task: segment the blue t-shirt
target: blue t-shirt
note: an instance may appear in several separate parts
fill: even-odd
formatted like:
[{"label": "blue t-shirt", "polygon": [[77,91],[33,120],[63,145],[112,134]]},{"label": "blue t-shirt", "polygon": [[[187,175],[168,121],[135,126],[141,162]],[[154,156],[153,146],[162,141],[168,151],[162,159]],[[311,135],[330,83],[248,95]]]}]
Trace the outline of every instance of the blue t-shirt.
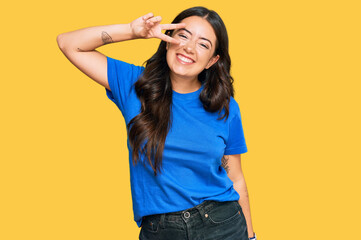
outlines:
[{"label": "blue t-shirt", "polygon": [[[247,152],[247,148],[243,131],[239,106],[232,96],[230,103],[230,114],[227,120],[218,120],[218,112],[213,113],[205,111],[198,97],[204,86],[196,91],[189,93],[178,93],[173,90],[172,97],[172,106],[173,122],[166,138],[162,161],[163,166],[161,174],[154,176],[154,172],[144,156],[140,156],[142,161],[146,161],[145,166],[139,162],[134,166],[132,160],[132,150],[129,144],[129,138],[126,139],[129,152],[129,158],[130,174],[134,219],[140,228],[143,216],[184,210],[195,206],[206,200],[225,201],[239,200],[239,195],[233,187],[233,183],[229,178],[225,170],[221,165],[221,160],[224,155],[241,154]],[[106,88],[106,93],[109,99],[114,102],[123,114],[126,124],[140,112],[141,103],[137,96],[133,85],[138,79],[144,70],[144,66],[136,66],[107,56],[107,68],[108,80],[111,91]]]}]

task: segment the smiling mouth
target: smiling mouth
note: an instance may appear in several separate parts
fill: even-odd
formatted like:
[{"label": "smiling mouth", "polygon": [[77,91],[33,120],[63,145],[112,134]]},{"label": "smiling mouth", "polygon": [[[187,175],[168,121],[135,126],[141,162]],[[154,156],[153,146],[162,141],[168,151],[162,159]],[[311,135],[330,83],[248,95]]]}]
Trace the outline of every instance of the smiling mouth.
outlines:
[{"label": "smiling mouth", "polygon": [[195,61],[189,58],[185,57],[184,56],[180,54],[176,54],[176,56],[178,60],[179,61],[183,64],[191,64],[195,62]]}]

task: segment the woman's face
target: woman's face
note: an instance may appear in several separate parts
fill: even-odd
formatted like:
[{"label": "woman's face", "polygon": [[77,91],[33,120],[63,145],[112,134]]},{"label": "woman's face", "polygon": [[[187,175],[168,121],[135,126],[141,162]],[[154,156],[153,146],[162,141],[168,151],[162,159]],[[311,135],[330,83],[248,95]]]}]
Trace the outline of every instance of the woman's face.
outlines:
[{"label": "woman's face", "polygon": [[166,57],[168,65],[170,69],[170,74],[171,78],[175,76],[178,77],[190,79],[195,79],[205,68],[207,69],[213,65],[219,58],[219,55],[212,57],[214,53],[216,44],[216,36],[212,27],[208,21],[198,16],[192,16],[182,20],[181,22],[186,24],[185,28],[181,29],[175,29],[173,32],[172,37],[180,40],[180,44],[167,43],[167,52]]}]

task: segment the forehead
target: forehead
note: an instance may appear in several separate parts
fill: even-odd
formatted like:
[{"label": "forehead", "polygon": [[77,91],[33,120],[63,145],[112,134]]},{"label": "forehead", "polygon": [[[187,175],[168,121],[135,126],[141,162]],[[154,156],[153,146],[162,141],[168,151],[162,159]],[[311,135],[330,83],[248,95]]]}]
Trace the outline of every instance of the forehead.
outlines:
[{"label": "forehead", "polygon": [[192,16],[186,18],[181,21],[181,23],[186,23],[186,24],[185,28],[191,32],[193,37],[203,37],[208,39],[215,43],[216,39],[216,36],[212,26],[211,25],[208,21],[198,16]]}]

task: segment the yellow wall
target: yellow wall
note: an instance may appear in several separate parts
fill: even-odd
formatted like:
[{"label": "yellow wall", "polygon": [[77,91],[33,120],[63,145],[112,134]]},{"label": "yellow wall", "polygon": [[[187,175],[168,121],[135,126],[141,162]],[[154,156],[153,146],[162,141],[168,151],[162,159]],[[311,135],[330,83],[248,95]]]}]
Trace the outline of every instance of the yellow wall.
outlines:
[{"label": "yellow wall", "polygon": [[[355,1],[221,1],[217,0],[197,1],[63,1],[55,2],[47,1],[20,1],[2,4],[1,25],[1,76],[0,98],[1,102],[0,175],[0,239],[73,240],[138,239],[139,229],[133,220],[125,123],[121,113],[106,96],[104,88],[93,81],[70,63],[58,48],[56,38],[58,34],[91,26],[127,23],[149,12],[162,16],[162,23],[170,23],[177,14],[187,8],[200,5],[217,11],[225,22],[230,39],[230,52],[232,60],[232,74],[235,80],[235,98],[240,105],[248,152],[241,157],[249,192],[254,229],[260,239],[269,240],[292,239],[360,239],[359,225],[360,207],[360,121],[360,5]],[[96,49],[108,56],[140,65],[155,52],[160,39],[149,39],[110,44]]]}]

